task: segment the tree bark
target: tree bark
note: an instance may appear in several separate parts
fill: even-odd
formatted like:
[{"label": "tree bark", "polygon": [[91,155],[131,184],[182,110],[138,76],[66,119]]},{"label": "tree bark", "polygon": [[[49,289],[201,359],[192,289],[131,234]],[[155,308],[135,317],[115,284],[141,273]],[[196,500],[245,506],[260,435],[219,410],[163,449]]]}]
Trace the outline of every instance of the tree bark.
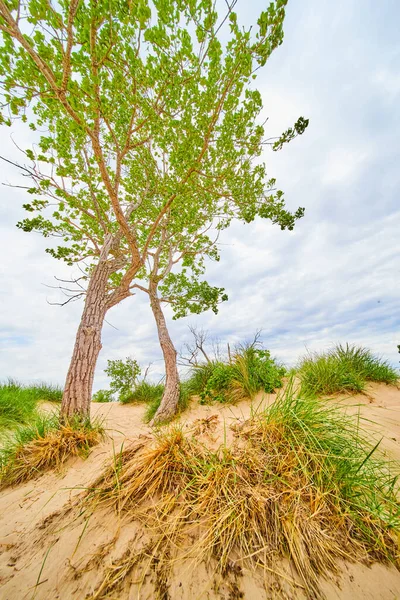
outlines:
[{"label": "tree bark", "polygon": [[67,420],[73,416],[77,416],[82,419],[90,418],[90,405],[94,375],[98,356],[101,349],[101,332],[107,308],[107,287],[110,270],[108,262],[101,259],[91,274],[80,324],[77,333],[72,356],[65,384],[61,407],[61,420]]},{"label": "tree bark", "polygon": [[157,294],[156,285],[150,282],[149,290],[150,302],[153,313],[157,326],[159,341],[163,354],[165,365],[166,375],[164,393],[159,407],[150,425],[152,425],[170,420],[177,412],[180,393],[180,385],[177,364],[177,353],[169,334],[159,298]]}]

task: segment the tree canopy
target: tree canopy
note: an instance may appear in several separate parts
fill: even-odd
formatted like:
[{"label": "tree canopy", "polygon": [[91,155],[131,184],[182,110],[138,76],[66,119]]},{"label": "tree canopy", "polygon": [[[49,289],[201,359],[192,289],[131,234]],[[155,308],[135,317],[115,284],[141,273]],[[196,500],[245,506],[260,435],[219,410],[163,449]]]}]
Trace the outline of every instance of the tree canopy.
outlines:
[{"label": "tree canopy", "polygon": [[[90,263],[99,259],[106,237],[112,235],[111,254],[115,257],[112,280],[127,290],[133,270],[144,264],[148,250],[157,243],[158,227],[166,217],[177,232],[194,233],[200,220],[219,219],[218,227],[226,227],[235,216],[249,222],[258,215],[277,221],[284,227],[291,227],[301,211],[293,215],[285,211],[281,193],[268,194],[275,181],[267,179],[265,165],[252,163],[263,148],[264,127],[256,121],[262,107],[261,94],[248,85],[283,37],[284,0],[273,3],[260,16],[255,34],[240,27],[235,12],[230,8],[224,16],[229,23],[230,37],[224,45],[217,36],[222,25],[211,0],[159,1],[122,2],[74,1],[53,4],[45,0],[4,2],[0,1],[0,24],[3,34],[0,71],[3,99],[2,121],[10,126],[17,117],[27,122],[31,129],[40,131],[37,147],[25,149],[33,184],[27,191],[34,197],[24,208],[33,214],[18,224],[22,229],[60,237],[60,246],[47,249],[52,255],[71,263],[84,260]],[[294,128],[301,132],[303,119]]]},{"label": "tree canopy", "polygon": [[[101,326],[107,310],[131,294],[135,284],[151,274],[164,276],[158,281],[166,298],[173,299],[177,316],[206,307],[214,308],[224,292],[198,280],[203,268],[200,249],[213,256],[205,231],[226,229],[234,218],[249,222],[260,216],[291,230],[303,213],[302,207],[293,213],[286,210],[282,191],[275,188],[275,180],[268,177],[261,155],[266,143],[276,150],[303,132],[309,122],[302,117],[278,139],[265,139],[261,94],[254,86],[258,71],[282,42],[286,0],[275,0],[259,16],[256,27],[242,27],[234,10],[237,0],[222,2],[223,11],[217,12],[214,0],[60,0],[0,0],[0,29],[2,36],[0,59],[1,123],[11,126],[19,119],[35,132],[37,143],[24,150],[26,159],[20,168],[31,180],[27,190],[33,199],[24,205],[29,215],[18,224],[24,231],[37,231],[60,241],[47,252],[69,264],[80,263],[88,282],[88,291],[67,382],[74,387],[80,378],[86,379],[85,388],[75,387],[75,402],[84,394],[88,402],[96,358],[101,347]],[[179,255],[184,263],[178,273],[168,267]],[[195,261],[188,249],[189,239],[200,248]]]}]

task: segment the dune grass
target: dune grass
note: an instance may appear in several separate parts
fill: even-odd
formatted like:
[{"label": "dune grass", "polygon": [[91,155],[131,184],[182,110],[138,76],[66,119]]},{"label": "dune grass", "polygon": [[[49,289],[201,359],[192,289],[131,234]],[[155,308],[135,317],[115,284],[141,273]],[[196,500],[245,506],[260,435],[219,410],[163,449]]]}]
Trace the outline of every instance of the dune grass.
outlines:
[{"label": "dune grass", "polygon": [[399,373],[386,361],[372,354],[370,350],[352,345],[337,345],[326,353],[310,353],[301,360],[298,369],[298,374],[304,392],[316,394],[331,394],[343,392],[360,393],[364,391],[367,383],[371,381],[392,384],[397,384]]},{"label": "dune grass", "polygon": [[151,403],[157,399],[161,399],[164,389],[164,385],[160,383],[156,384],[144,380],[139,382],[133,391],[128,394],[121,396],[119,401],[123,404],[136,403]]},{"label": "dune grass", "polygon": [[97,444],[104,435],[104,429],[100,421],[92,420],[92,422],[73,419],[68,423],[60,423],[58,411],[48,414],[37,414],[33,417],[28,425],[20,427],[10,434],[0,451],[0,487],[18,484],[36,477],[46,470],[52,468],[59,468],[72,456],[87,456],[91,447]]},{"label": "dune grass", "polygon": [[41,401],[56,402],[60,402],[62,397],[62,389],[56,386],[50,384],[42,383],[33,385],[23,385],[14,380],[10,379],[8,381],[0,384],[0,429],[6,429],[15,427],[21,424],[26,424],[34,417],[37,405]]},{"label": "dune grass", "polygon": [[105,390],[101,389],[99,390],[93,394],[92,398],[92,402],[99,403],[109,403],[114,401],[113,395],[111,390]]},{"label": "dune grass", "polygon": [[360,428],[357,419],[346,415],[337,406],[317,400],[314,396],[296,393],[291,382],[268,409],[235,427],[235,444],[212,451],[175,425],[156,436],[151,444],[148,440],[140,441],[116,457],[113,464],[95,483],[86,500],[91,506],[112,506],[133,520],[138,519],[155,534],[154,541],[159,561],[175,561],[186,538],[184,556],[199,561],[213,561],[216,570],[223,573],[232,558],[251,567],[263,565],[268,569],[275,569],[281,559],[289,558],[295,568],[301,583],[310,597],[320,597],[319,577],[338,570],[337,559],[392,562],[399,568],[398,539],[400,532],[400,510],[398,499],[397,467],[385,462]]},{"label": "dune grass", "polygon": [[192,394],[200,395],[200,401],[205,404],[214,402],[227,403],[234,403],[244,399],[251,399],[261,390],[271,394],[275,389],[282,387],[284,376],[286,372],[285,368],[277,363],[271,356],[269,351],[258,347],[254,344],[247,344],[237,347],[229,362],[213,361],[193,368],[187,383]]},{"label": "dune grass", "polygon": [[[159,408],[164,391],[164,385],[161,383],[156,384],[146,381],[141,381],[131,393],[121,397],[120,402],[124,404],[135,403],[142,403],[146,404],[146,409],[144,419],[146,423],[150,422]],[[178,414],[184,411],[188,406],[191,394],[189,387],[186,382],[180,382],[180,396],[178,406]]]}]

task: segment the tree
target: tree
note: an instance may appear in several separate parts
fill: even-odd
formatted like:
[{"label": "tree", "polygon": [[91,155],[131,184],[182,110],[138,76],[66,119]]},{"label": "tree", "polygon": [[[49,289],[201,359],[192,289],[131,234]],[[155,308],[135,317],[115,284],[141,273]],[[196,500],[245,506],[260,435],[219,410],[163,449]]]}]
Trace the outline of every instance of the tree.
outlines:
[{"label": "tree", "polygon": [[[24,207],[34,215],[18,223],[22,229],[60,238],[60,245],[47,250],[53,257],[81,265],[87,285],[84,307],[65,384],[61,413],[66,418],[74,414],[88,417],[95,366],[101,347],[101,330],[107,310],[132,294],[132,282],[143,270],[148,257],[160,239],[160,229],[171,217],[182,230],[203,214],[229,214],[237,210],[246,221],[258,215],[267,217],[283,207],[282,196],[265,194],[272,185],[266,181],[265,166],[253,164],[263,148],[264,127],[255,123],[262,106],[260,94],[250,84],[275,48],[282,42],[285,0],[276,0],[259,16],[258,27],[247,30],[240,27],[233,9],[237,0],[226,2],[226,13],[218,16],[212,0],[138,0],[131,2],[116,0],[65,0],[54,4],[49,0],[0,0],[2,116],[1,121],[10,127],[18,118],[37,133],[37,145],[24,151],[31,164],[20,166],[32,181],[27,190],[34,198]],[[285,143],[303,131],[308,122],[301,119],[274,144]]]},{"label": "tree", "polygon": [[141,375],[141,369],[137,361],[131,357],[127,357],[124,361],[120,359],[107,361],[107,367],[104,371],[111,379],[110,387],[111,393],[117,393],[119,398],[130,394],[137,384],[139,376]]},{"label": "tree", "polygon": [[[140,275],[147,283],[133,283],[132,288],[137,288],[148,294],[152,311],[155,319],[160,344],[164,359],[166,374],[165,387],[161,403],[151,423],[165,422],[177,413],[180,389],[176,350],[170,336],[162,308],[163,303],[171,304],[176,319],[191,313],[197,314],[210,309],[217,314],[219,302],[227,301],[228,297],[223,288],[208,285],[208,282],[200,279],[205,271],[205,258],[220,260],[217,244],[219,231],[228,226],[232,218],[252,220],[254,216],[249,217],[246,211],[243,215],[243,207],[234,203],[226,205],[223,213],[219,213],[218,202],[211,211],[197,213],[194,222],[186,221],[186,228],[180,221],[180,215],[174,217],[172,210],[160,226],[159,234],[155,241],[155,249],[149,253],[145,272]],[[274,222],[279,223],[282,229],[294,227],[295,221],[300,215],[293,215],[284,209],[283,205],[271,197],[271,206],[267,216]],[[213,238],[209,236],[211,228],[217,233]],[[173,271],[174,267],[179,267],[178,273]],[[259,208],[256,204],[256,215]],[[274,185],[272,180],[268,185]]]},{"label": "tree", "polygon": [[[132,287],[142,290],[148,295],[156,326],[165,366],[166,377],[162,401],[153,419],[152,424],[169,420],[177,412],[180,393],[180,385],[177,362],[177,353],[169,333],[162,307],[163,302],[172,305],[175,319],[185,316],[189,313],[199,313],[211,308],[216,314],[218,303],[228,299],[223,288],[212,286],[200,279],[205,270],[204,257],[219,259],[214,240],[210,239],[204,231],[199,230],[199,222],[190,229],[184,229],[172,221],[172,215],[161,225],[157,248],[150,252],[147,263],[147,269],[142,275],[143,282],[135,282]],[[177,273],[172,270],[177,264],[181,267]],[[212,214],[206,217],[212,222]]]}]

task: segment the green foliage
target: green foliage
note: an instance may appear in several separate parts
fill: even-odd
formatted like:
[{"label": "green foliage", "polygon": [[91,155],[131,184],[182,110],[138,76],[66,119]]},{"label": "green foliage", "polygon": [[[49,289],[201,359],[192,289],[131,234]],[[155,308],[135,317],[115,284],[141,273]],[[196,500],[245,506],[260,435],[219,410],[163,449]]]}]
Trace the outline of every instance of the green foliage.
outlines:
[{"label": "green foliage", "polygon": [[317,394],[331,394],[343,392],[364,392],[367,381],[383,382],[389,384],[396,384],[399,376],[395,369],[387,362],[372,354],[370,350],[352,345],[346,344],[346,346],[338,345],[324,353],[310,353],[301,360],[298,369],[298,374],[300,378],[303,392]]},{"label": "green foliage", "polygon": [[124,404],[133,403],[150,403],[156,400],[160,402],[164,389],[164,385],[159,383],[160,384],[154,384],[150,382],[144,380],[136,384],[135,388],[125,395],[120,398],[120,402]]},{"label": "green foliage", "polygon": [[253,398],[255,394],[261,390],[267,393],[272,393],[276,389],[282,387],[282,379],[286,373],[286,369],[271,358],[270,351],[261,348],[257,348],[255,344],[249,344],[241,347],[236,351],[233,360],[234,379],[233,384],[238,391],[242,390],[245,397]]},{"label": "green foliage", "polygon": [[200,402],[204,404],[215,401],[218,402],[223,403],[232,401],[232,397],[230,393],[232,390],[232,383],[234,379],[234,370],[232,365],[219,362],[217,362],[210,377],[207,382],[205,387],[200,394]]},{"label": "green foliage", "polygon": [[192,314],[199,314],[210,309],[217,315],[218,310],[218,304],[229,299],[224,289],[209,285],[206,281],[199,281],[195,275],[188,279],[185,271],[178,273],[169,273],[165,278],[160,288],[163,298],[170,303],[174,312],[173,320]]},{"label": "green foliage", "polygon": [[[25,231],[38,231],[45,237],[56,236],[60,245],[46,250],[57,259],[87,265],[85,275],[87,280],[100,260],[107,263],[108,282],[106,307],[112,306],[128,295],[131,283],[149,279],[148,262],[159,283],[164,280],[163,294],[172,304],[176,317],[209,309],[216,311],[218,302],[227,299],[223,290],[198,279],[204,267],[202,257],[218,258],[215,242],[206,232],[225,229],[234,219],[249,223],[259,216],[290,230],[304,213],[303,207],[292,213],[286,209],[282,193],[259,160],[265,145],[261,93],[253,87],[260,68],[282,42],[286,0],[276,0],[247,28],[240,25],[237,14],[222,3],[220,15],[209,0],[166,2],[118,2],[99,3],[65,2],[51,8],[46,0],[0,6],[1,37],[0,72],[2,122],[5,127],[21,119],[36,135],[35,144],[24,153],[31,166],[21,166],[24,175],[31,178],[30,201],[23,204],[29,215],[17,225]],[[301,117],[274,145],[275,151],[304,131],[309,122]],[[175,264],[181,264],[182,272],[170,273]],[[29,34],[24,30],[23,23],[29,23]]]},{"label": "green foliage", "polygon": [[302,117],[300,117],[294,125],[294,127],[289,129],[284,132],[281,136],[273,145],[273,150],[276,151],[282,149],[283,145],[289,142],[299,135],[302,135],[309,124],[309,120]]},{"label": "green foliage", "polygon": [[131,357],[127,357],[125,361],[120,359],[116,360],[107,360],[108,367],[104,371],[111,379],[110,388],[112,393],[118,394],[119,400],[129,395],[135,388],[139,377],[141,373],[140,367],[137,361]]},{"label": "green foliage", "polygon": [[193,394],[199,395],[201,404],[215,401],[223,403],[235,402],[244,398],[253,398],[255,394],[262,390],[270,394],[276,389],[282,387],[282,380],[286,372],[285,368],[279,365],[271,356],[269,351],[261,348],[257,348],[255,344],[249,344],[237,348],[230,362],[213,361],[194,368],[187,383]]},{"label": "green foliage", "polygon": [[114,400],[111,390],[103,390],[101,389],[96,392],[92,397],[92,402],[102,403],[106,403],[113,402]]},{"label": "green foliage", "polygon": [[9,379],[7,383],[0,383],[0,428],[11,428],[28,422],[35,415],[36,407],[40,401],[59,402],[62,396],[62,390],[57,386],[43,383],[35,385],[23,385],[14,380]]},{"label": "green foliage", "polygon": [[208,381],[213,374],[217,364],[221,364],[217,361],[210,361],[193,367],[190,373],[189,379],[184,383],[190,388],[192,395],[200,395],[206,387]]}]

